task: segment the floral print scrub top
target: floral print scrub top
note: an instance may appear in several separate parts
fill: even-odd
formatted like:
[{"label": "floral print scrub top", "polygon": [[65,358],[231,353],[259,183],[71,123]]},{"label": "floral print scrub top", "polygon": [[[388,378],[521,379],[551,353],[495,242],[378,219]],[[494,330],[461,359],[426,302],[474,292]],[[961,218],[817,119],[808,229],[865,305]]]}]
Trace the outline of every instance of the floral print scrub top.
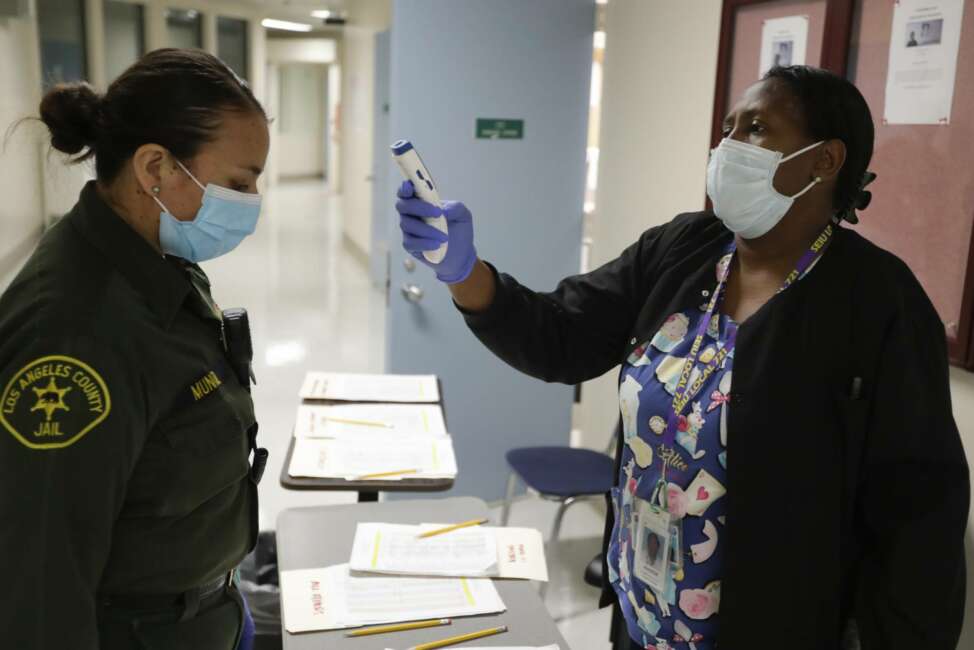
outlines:
[{"label": "floral print scrub top", "polygon": [[[673,449],[660,449],[679,377],[707,305],[702,308],[671,315],[653,338],[635,350],[621,371],[619,391],[624,440],[619,487],[614,489],[615,524],[608,552],[609,577],[625,618],[630,637],[644,648],[658,650],[677,648],[704,650],[713,649],[719,622],[722,555],[720,538],[725,521],[725,506],[727,413],[732,375],[733,351],[711,375],[688,404],[679,420]],[[679,474],[668,471],[667,499],[672,520],[682,520],[682,569],[670,569],[664,593],[656,593],[635,575],[635,531],[631,530],[637,498],[650,502],[664,463],[684,470]],[[715,314],[709,325],[692,372],[690,385],[724,345],[737,325],[727,316]],[[729,255],[719,266],[729,262]]]}]

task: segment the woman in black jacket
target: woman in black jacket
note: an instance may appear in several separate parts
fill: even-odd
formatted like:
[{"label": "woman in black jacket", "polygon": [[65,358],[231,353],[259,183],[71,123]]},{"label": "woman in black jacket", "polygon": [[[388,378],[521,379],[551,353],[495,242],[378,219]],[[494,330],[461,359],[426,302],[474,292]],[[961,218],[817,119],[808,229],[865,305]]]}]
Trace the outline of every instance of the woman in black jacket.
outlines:
[{"label": "woman in black jacket", "polygon": [[[621,363],[620,408],[624,424],[605,542],[608,583],[602,601],[619,607],[616,648],[834,648],[856,635],[864,648],[955,648],[961,630],[965,591],[964,537],[969,501],[968,467],[951,411],[944,327],[914,275],[900,260],[839,225],[867,205],[874,126],[866,103],[854,85],[824,70],[796,66],[774,69],[746,92],[725,122],[724,139],[712,154],[706,181],[714,212],[686,214],[647,232],[617,259],[589,274],[565,279],[553,293],[535,293],[478,259],[473,243],[471,214],[460,202],[434,207],[415,198],[408,183],[399,191],[404,247],[418,257],[448,241],[446,258],[432,267],[449,288],[475,336],[513,367],[540,379],[574,384],[600,375]],[[448,237],[421,221],[442,214],[448,219]]]}]

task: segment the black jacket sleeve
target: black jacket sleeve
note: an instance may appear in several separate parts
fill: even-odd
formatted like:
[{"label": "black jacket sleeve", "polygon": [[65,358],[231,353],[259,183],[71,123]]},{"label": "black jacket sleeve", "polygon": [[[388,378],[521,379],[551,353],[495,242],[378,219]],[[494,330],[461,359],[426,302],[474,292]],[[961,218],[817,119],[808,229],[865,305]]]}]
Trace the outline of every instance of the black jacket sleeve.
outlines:
[{"label": "black jacket sleeve", "polygon": [[552,293],[540,293],[524,287],[511,276],[494,271],[498,292],[493,303],[485,312],[465,313],[466,322],[477,338],[501,359],[519,371],[545,381],[575,384],[602,375],[619,363],[634,323],[657,274],[660,256],[674,236],[672,223],[647,231],[616,259],[589,273],[570,277],[562,281]]},{"label": "black jacket sleeve", "polygon": [[957,645],[963,620],[965,596],[965,568],[964,545],[970,494],[967,461],[952,413],[945,337],[942,323],[917,283],[910,277],[893,320],[888,326],[877,373],[869,422],[857,503],[864,541],[855,610],[863,650],[892,650],[923,647],[928,650],[953,650]]},{"label": "black jacket sleeve", "polygon": [[144,442],[146,423],[145,389],[135,368],[94,338],[76,332],[39,336],[28,333],[0,347],[0,390],[4,401],[0,432],[0,510],[4,522],[0,529],[0,553],[3,557],[2,591],[9,596],[0,610],[1,647],[41,650],[96,650],[100,647],[97,630],[96,595],[110,553],[113,528],[124,499],[127,482]]}]

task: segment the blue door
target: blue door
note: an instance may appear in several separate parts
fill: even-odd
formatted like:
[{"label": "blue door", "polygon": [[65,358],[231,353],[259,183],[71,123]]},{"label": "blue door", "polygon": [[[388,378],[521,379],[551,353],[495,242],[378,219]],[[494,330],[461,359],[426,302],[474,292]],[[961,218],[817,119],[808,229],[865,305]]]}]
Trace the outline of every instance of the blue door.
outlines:
[{"label": "blue door", "polygon": [[[594,29],[594,0],[394,0],[391,46],[391,139],[411,139],[436,180],[442,197],[464,201],[473,213],[479,256],[536,290],[551,290],[561,278],[579,272],[587,126]],[[467,329],[448,292],[425,266],[415,263],[401,248],[397,223],[388,236],[392,245],[389,311],[387,321],[387,370],[394,373],[436,373],[443,381],[448,424],[454,439],[460,470],[454,492],[494,500],[503,496],[507,472],[504,452],[517,446],[568,445],[573,395],[571,386],[548,385],[515,372],[484,349]],[[477,119],[524,120],[521,138],[497,139],[477,137]],[[389,204],[401,175],[390,166]]]}]

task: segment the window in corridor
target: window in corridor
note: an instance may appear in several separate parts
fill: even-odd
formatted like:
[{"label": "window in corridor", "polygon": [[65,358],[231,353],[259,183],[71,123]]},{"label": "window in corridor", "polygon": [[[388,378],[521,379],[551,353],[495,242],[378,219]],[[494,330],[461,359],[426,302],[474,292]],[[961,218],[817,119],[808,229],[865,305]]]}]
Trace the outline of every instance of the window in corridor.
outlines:
[{"label": "window in corridor", "polygon": [[218,55],[241,79],[248,80],[248,58],[249,54],[248,41],[248,24],[246,20],[224,17],[217,18],[217,34],[218,40],[217,47]]},{"label": "window in corridor", "polygon": [[104,0],[105,58],[107,81],[111,82],[145,53],[144,7],[142,5],[114,0]]},{"label": "window in corridor", "polygon": [[42,71],[42,82],[45,89],[57,83],[84,80],[88,74],[84,15],[85,9],[84,0],[37,0],[37,12]]}]

